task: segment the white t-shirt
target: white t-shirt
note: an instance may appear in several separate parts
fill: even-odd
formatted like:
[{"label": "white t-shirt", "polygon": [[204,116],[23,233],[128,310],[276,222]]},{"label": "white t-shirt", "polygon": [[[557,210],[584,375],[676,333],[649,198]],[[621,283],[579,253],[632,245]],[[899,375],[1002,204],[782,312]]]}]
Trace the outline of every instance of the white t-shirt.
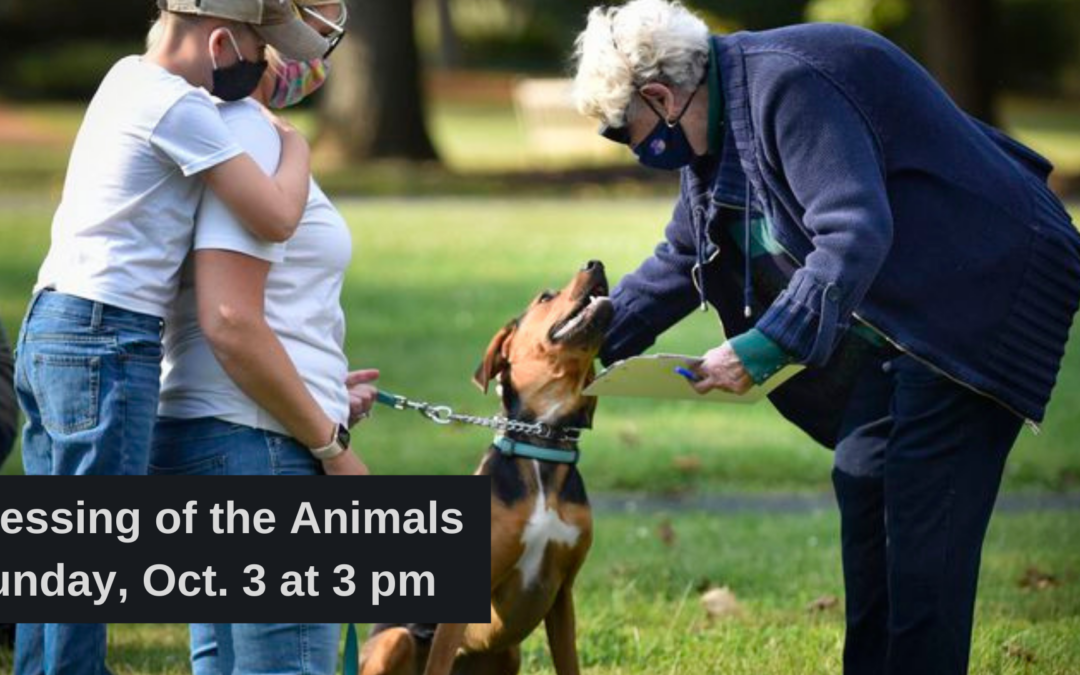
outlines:
[{"label": "white t-shirt", "polygon": [[[349,366],[344,352],[345,320],[340,301],[344,276],[352,255],[352,240],[345,221],[319,187],[312,180],[309,200],[296,234],[285,244],[270,244],[253,237],[211,191],[206,192],[197,216],[194,250],[213,249],[235,251],[274,263],[266,280],[265,313],[268,324],[281,341],[312,395],[329,417],[343,424],[347,422],[349,407],[345,380]],[[274,418],[241,391],[220,366],[199,327],[191,261],[184,264],[179,296],[166,320],[165,349],[159,416],[175,418],[215,417],[238,424],[288,434]],[[280,158],[280,137],[263,115],[260,104],[248,99],[219,106],[222,116],[242,146],[268,174],[275,172]]]},{"label": "white t-shirt", "polygon": [[163,318],[176,293],[179,269],[190,248],[195,212],[205,186],[197,174],[243,153],[206,91],[154,64],[132,55],[117,62],[104,79],[89,106],[71,154],[61,202],[53,220],[51,246],[34,290],[45,288]]}]

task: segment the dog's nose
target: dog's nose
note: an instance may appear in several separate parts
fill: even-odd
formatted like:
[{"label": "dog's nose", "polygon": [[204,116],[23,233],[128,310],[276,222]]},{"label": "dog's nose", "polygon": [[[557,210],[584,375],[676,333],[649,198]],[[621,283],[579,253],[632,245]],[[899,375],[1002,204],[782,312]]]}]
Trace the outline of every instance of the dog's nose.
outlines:
[{"label": "dog's nose", "polygon": [[588,272],[592,272],[598,269],[602,269],[603,265],[601,261],[595,260],[591,260],[586,263],[582,269],[582,271]]}]

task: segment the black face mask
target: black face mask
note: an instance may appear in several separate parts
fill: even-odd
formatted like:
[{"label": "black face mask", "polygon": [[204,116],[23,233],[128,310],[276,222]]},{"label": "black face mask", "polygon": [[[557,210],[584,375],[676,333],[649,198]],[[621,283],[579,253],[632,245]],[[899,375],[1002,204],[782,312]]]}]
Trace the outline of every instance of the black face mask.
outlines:
[{"label": "black face mask", "polygon": [[229,37],[231,41],[239,59],[234,65],[223,68],[218,68],[212,54],[211,58],[214,65],[212,91],[213,95],[225,101],[236,101],[250,96],[256,89],[268,66],[268,62],[264,60],[260,62],[249,62],[244,59],[234,38],[229,31]]}]

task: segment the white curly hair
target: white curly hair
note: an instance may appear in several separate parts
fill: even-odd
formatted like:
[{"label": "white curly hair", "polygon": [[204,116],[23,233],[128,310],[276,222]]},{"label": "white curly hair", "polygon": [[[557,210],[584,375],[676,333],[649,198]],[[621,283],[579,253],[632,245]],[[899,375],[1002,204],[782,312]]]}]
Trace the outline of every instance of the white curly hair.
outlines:
[{"label": "white curly hair", "polygon": [[572,97],[580,113],[619,128],[626,123],[626,111],[636,90],[653,81],[684,90],[695,88],[704,75],[709,53],[709,30],[704,22],[679,2],[664,0],[632,0],[624,5],[615,7],[596,7],[590,11],[586,27],[576,39],[574,59],[576,66]]}]

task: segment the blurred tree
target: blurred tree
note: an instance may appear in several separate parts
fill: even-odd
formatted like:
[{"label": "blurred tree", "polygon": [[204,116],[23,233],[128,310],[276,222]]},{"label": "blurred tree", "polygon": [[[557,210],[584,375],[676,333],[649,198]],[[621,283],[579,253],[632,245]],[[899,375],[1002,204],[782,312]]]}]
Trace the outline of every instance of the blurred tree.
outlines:
[{"label": "blurred tree", "polygon": [[996,121],[995,100],[1000,78],[998,64],[993,46],[996,29],[995,13],[997,6],[996,0],[827,0],[812,0],[807,9],[807,19],[813,21],[833,21],[860,25],[887,34],[906,23],[914,11],[921,30],[921,58],[958,105],[970,114],[991,123]]},{"label": "blurred tree", "polygon": [[445,69],[451,69],[458,68],[461,64],[461,53],[460,44],[453,19],[452,0],[436,0],[438,14],[440,65]]},{"label": "blurred tree", "polygon": [[999,80],[999,69],[994,48],[996,0],[917,0],[924,27],[924,48],[927,65],[957,104],[970,114],[991,124],[997,121],[995,101]]},{"label": "blurred tree", "polygon": [[371,159],[437,160],[437,155],[427,130],[419,57],[416,44],[413,0],[348,0],[350,4],[351,32],[334,54],[335,73],[329,79],[322,101],[318,144],[327,154],[350,163]]}]

